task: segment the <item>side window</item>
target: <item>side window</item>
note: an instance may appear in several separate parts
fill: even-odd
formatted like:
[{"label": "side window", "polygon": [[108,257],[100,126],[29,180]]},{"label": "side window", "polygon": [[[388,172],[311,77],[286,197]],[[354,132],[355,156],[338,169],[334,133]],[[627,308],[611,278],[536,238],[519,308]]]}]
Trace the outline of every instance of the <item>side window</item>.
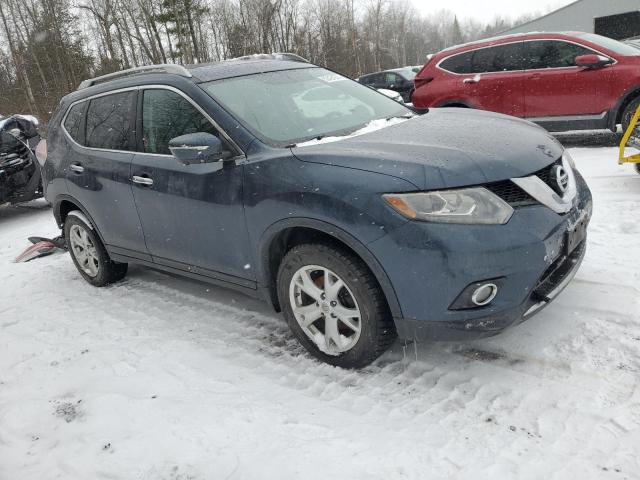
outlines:
[{"label": "side window", "polygon": [[135,97],[134,90],[95,98],[90,101],[86,117],[86,147],[116,150],[131,150],[130,134],[133,129],[131,119],[132,115],[133,101]]},{"label": "side window", "polygon": [[521,41],[516,43],[507,44],[476,50],[473,54],[471,65],[471,73],[498,72],[524,70],[523,46]]},{"label": "side window", "polygon": [[74,141],[82,145],[84,144],[84,138],[82,138],[82,126],[86,104],[86,102],[82,102],[73,106],[69,111],[64,122],[64,127]]},{"label": "side window", "polygon": [[526,69],[533,69],[559,68],[575,66],[575,58],[580,55],[595,54],[596,52],[576,44],[561,41],[551,40],[541,40],[539,41],[525,42],[526,45],[527,61]]},{"label": "side window", "polygon": [[144,91],[143,97],[142,118],[143,144],[144,152],[158,154],[171,154],[168,145],[170,140],[180,135],[199,132],[206,132],[218,136],[216,129],[191,103],[182,96],[172,91],[164,89],[149,89]]},{"label": "side window", "polygon": [[448,58],[441,62],[439,66],[443,69],[453,73],[462,74],[466,74],[471,73],[471,59],[474,52],[466,52]]},{"label": "side window", "polygon": [[384,85],[389,86],[393,85],[397,87],[399,84],[400,79],[396,73],[388,72],[386,72],[384,80]]}]

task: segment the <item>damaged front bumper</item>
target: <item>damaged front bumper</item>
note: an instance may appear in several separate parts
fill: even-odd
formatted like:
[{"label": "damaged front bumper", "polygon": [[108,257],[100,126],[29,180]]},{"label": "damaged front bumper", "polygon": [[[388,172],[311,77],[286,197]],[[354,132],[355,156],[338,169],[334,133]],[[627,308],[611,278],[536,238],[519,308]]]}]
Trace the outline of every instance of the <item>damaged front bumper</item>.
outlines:
[{"label": "damaged front bumper", "polygon": [[25,130],[18,128],[23,133],[17,138],[4,129],[8,125],[22,127],[22,123],[8,119],[0,130],[0,203],[18,203],[28,201],[42,196],[41,169],[33,154],[31,144],[37,144],[39,136],[32,131],[28,132],[31,137],[23,136]]},{"label": "damaged front bumper", "polygon": [[18,203],[28,201],[42,196],[41,179],[41,175],[39,166],[29,153],[25,159],[21,157],[6,159],[0,156],[0,203]]}]

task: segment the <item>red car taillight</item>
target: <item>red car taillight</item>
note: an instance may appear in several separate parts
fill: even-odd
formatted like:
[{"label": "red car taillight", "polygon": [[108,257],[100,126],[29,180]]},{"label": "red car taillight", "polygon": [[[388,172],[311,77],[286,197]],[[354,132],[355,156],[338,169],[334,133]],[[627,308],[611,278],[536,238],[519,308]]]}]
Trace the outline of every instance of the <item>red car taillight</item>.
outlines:
[{"label": "red car taillight", "polygon": [[414,86],[415,90],[417,90],[421,87],[431,82],[434,78],[432,77],[428,77],[420,78],[416,77],[414,80]]}]

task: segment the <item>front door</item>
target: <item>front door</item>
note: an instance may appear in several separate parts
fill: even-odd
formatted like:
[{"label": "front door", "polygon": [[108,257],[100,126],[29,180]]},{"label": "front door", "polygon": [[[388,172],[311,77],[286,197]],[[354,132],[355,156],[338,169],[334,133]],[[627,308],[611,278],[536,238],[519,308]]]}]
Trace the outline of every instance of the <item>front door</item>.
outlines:
[{"label": "front door", "polygon": [[242,184],[243,167],[232,160],[198,164],[184,165],[171,155],[167,144],[173,138],[187,133],[205,132],[220,136],[215,127],[185,94],[173,89],[155,87],[139,91],[138,118],[141,140],[132,164],[132,178],[134,195],[143,228],[147,248],[156,263],[215,277],[245,286],[252,286],[253,271],[242,199]]},{"label": "front door", "polygon": [[575,66],[576,56],[598,53],[580,45],[559,40],[536,40],[525,42],[525,49],[527,60],[527,74],[525,92],[525,117],[530,118],[538,118],[560,116],[598,115],[609,109],[609,97],[606,93],[609,72],[609,68],[588,69]]}]

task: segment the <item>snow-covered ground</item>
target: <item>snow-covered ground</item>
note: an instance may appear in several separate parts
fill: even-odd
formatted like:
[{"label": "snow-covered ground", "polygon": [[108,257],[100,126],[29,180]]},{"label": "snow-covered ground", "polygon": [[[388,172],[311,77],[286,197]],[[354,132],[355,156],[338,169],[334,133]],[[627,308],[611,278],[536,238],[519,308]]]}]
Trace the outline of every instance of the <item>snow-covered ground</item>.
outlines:
[{"label": "snow-covered ground", "polygon": [[370,367],[360,371],[343,371],[312,360],[296,345],[282,319],[260,303],[225,290],[141,268],[132,268],[126,281],[101,290],[89,286],[77,274],[68,255],[56,255],[24,264],[10,263],[27,245],[26,236],[57,234],[50,210],[40,205],[0,208],[0,480],[45,479],[349,479],[640,479],[640,179],[631,166],[617,166],[615,148],[571,150],[592,189],[595,207],[587,257],[578,275],[556,302],[531,320],[496,337],[465,344],[397,345]]}]

